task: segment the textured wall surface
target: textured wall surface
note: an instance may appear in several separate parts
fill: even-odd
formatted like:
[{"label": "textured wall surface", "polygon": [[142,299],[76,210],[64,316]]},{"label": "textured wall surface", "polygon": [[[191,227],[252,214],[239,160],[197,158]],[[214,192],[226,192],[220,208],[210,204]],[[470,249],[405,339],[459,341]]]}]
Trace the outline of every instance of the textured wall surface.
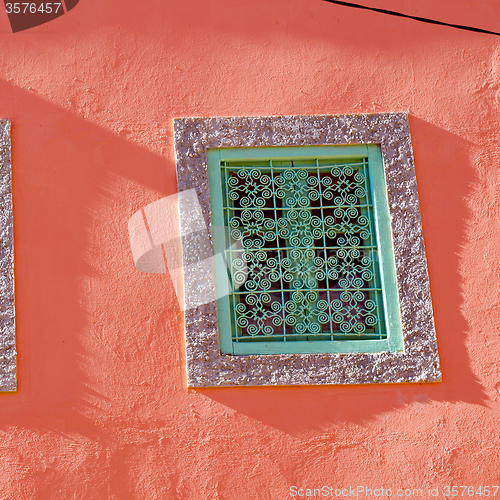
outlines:
[{"label": "textured wall surface", "polygon": [[0,120],[0,277],[0,391],[16,391],[16,362],[15,337],[14,281],[13,266],[14,265],[13,236],[12,191],[10,122],[6,120]]},{"label": "textured wall surface", "polygon": [[[314,354],[233,356],[220,353],[216,302],[190,309],[185,314],[186,347],[188,387],[283,385],[435,382],[441,379],[421,222],[408,118],[406,113],[381,113],[369,115],[265,117],[243,118],[174,119],[174,130],[177,174],[179,191],[196,189],[209,229],[212,225],[208,187],[207,148],[355,144],[380,144],[383,159],[394,249],[404,349],[399,353],[327,354]],[[181,227],[190,225],[193,215],[179,206]],[[183,245],[183,259],[186,263],[197,251],[197,245]],[[187,267],[184,272],[185,282],[199,280]],[[215,291],[215,280],[208,275],[205,280]]]},{"label": "textured wall surface", "polygon": [[[497,256],[500,245],[500,38],[338,6],[321,0],[150,0],[82,0],[68,14],[37,28],[12,35],[5,13],[0,13],[0,117],[12,122],[12,146],[16,297],[17,392],[0,393],[0,499],[5,500],[151,500],[278,500],[289,498],[290,486],[425,488],[432,486],[496,484],[499,476],[500,360],[500,261]],[[187,388],[183,319],[169,275],[139,273],[132,259],[127,226],[130,217],[144,207],[177,191],[172,119],[186,117],[356,114],[376,112],[408,112],[429,278],[443,382],[438,384],[374,384],[339,386]],[[499,0],[413,0],[365,0],[369,5],[499,31]]]}]

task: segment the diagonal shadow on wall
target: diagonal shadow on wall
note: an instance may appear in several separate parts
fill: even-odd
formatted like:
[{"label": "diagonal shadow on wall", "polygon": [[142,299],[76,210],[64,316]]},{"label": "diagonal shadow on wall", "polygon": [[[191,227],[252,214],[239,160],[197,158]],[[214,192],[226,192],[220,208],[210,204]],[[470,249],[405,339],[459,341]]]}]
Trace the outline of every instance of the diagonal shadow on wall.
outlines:
[{"label": "diagonal shadow on wall", "polygon": [[[18,369],[18,393],[1,394],[0,429],[10,425],[68,433],[76,432],[98,440],[106,440],[109,433],[103,431],[105,424],[99,415],[122,416],[132,425],[142,420],[143,402],[166,398],[165,393],[182,387],[181,319],[168,275],[152,276],[135,271],[129,247],[127,224],[130,215],[152,200],[175,192],[175,172],[172,160],[155,155],[121,136],[113,134],[72,113],[51,104],[32,93],[0,81],[0,115],[12,120],[12,148]],[[149,301],[152,307],[132,325],[123,316],[123,306],[132,311],[135,305]],[[96,267],[100,252],[105,252],[106,266]],[[166,417],[162,413],[150,420],[164,422]],[[126,184],[130,187],[127,193],[119,190]]]},{"label": "diagonal shadow on wall", "polygon": [[472,371],[465,341],[470,332],[468,325],[461,311],[463,287],[460,265],[462,249],[466,239],[465,229],[469,215],[465,200],[475,179],[471,158],[477,146],[456,135],[411,115],[410,120],[423,225],[439,349],[444,382],[437,384],[417,384],[321,387],[315,387],[202,389],[197,392],[266,424],[292,434],[310,429],[327,427],[331,424],[350,422],[362,425],[382,414],[408,405],[438,402],[466,402],[472,404],[486,405],[488,399],[484,389]]},{"label": "diagonal shadow on wall", "polygon": [[[134,270],[127,234],[127,218],[151,200],[152,190],[159,198],[176,192],[173,157],[162,158],[32,94],[2,81],[0,93],[4,98],[1,109],[2,117],[13,119],[13,166],[19,372],[19,393],[1,395],[3,407],[0,424],[55,429],[61,432],[77,432],[105,442],[108,438],[100,418],[124,418],[130,425],[145,424],[164,429],[179,411],[167,403],[169,397],[185,390],[181,316],[168,275],[143,275]],[[462,401],[484,405],[487,400],[483,388],[471,371],[465,342],[469,327],[460,312],[461,298],[460,254],[468,212],[464,199],[475,176],[468,155],[473,146],[461,138],[413,116],[411,124],[439,346],[444,376],[442,384],[332,387],[235,388],[189,391],[202,406],[208,399],[289,434],[351,422],[361,425],[391,410],[413,404]],[[150,313],[122,318],[116,303],[125,301],[131,306],[152,302]],[[109,269],[95,269],[89,255],[96,246],[109,254]],[[117,217],[105,228],[100,218],[104,210]],[[98,316],[105,311],[115,317],[115,328]],[[87,303],[98,295],[109,302],[106,307]],[[426,145],[431,140],[441,146],[428,157]],[[124,389],[120,395],[112,388],[117,384]],[[102,342],[102,358],[94,350]],[[103,234],[94,233],[98,226]]]}]

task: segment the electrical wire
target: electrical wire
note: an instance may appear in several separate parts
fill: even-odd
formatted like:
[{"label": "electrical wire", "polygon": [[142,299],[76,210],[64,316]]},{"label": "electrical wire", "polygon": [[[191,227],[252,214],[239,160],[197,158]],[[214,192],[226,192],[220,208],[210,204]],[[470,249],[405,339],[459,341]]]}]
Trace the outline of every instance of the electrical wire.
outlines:
[{"label": "electrical wire", "polygon": [[384,9],[376,8],[339,0],[323,0],[330,3],[337,4],[342,6],[366,10],[372,11],[393,16],[407,18],[421,22],[443,26],[446,26],[463,30],[500,36],[500,33],[473,27],[453,24],[416,16],[413,16],[397,12]]}]

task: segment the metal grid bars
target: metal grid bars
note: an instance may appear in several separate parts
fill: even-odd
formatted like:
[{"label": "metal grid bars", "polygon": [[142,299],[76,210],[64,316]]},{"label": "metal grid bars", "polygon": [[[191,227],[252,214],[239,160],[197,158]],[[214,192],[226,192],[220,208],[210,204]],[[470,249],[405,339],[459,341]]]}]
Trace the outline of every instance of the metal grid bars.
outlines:
[{"label": "metal grid bars", "polygon": [[231,338],[238,343],[279,341],[386,340],[381,282],[368,171],[368,157],[340,163],[333,160],[254,161],[250,163],[221,161],[221,179],[224,225],[229,229],[226,233],[226,261],[234,289],[229,295]]}]

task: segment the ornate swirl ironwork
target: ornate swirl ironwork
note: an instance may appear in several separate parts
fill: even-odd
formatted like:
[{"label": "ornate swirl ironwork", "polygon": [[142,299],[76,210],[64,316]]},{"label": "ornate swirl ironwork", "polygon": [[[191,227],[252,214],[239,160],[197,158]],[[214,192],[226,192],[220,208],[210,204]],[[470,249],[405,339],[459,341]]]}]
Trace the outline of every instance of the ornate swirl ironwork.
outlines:
[{"label": "ornate swirl ironwork", "polygon": [[224,209],[225,222],[229,228],[231,243],[239,242],[244,249],[237,254],[227,253],[233,278],[239,288],[230,295],[238,339],[293,338],[306,336],[310,340],[343,335],[350,338],[366,338],[367,334],[380,334],[380,319],[376,251],[366,167],[366,161],[357,163],[316,167],[267,168],[251,166],[230,167],[225,170],[225,188],[227,203]]}]

